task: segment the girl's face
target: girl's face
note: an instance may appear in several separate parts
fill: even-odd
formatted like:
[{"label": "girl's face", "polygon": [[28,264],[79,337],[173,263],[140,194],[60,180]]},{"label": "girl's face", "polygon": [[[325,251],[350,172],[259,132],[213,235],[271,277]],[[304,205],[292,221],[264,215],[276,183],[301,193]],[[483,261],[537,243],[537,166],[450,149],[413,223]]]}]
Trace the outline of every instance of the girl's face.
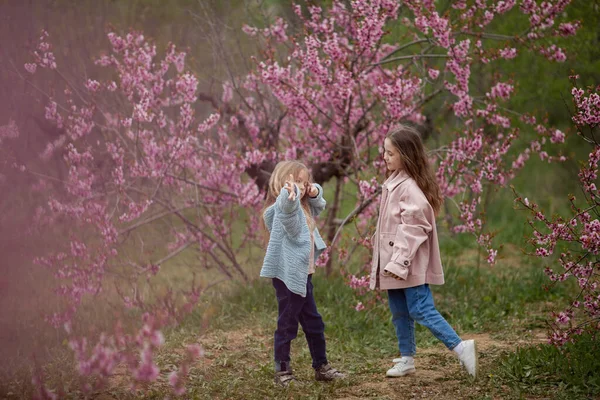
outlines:
[{"label": "girl's face", "polygon": [[303,170],[301,170],[298,175],[295,182],[298,186],[300,190],[300,198],[303,198],[306,192],[308,184],[309,184],[308,175],[307,171]]},{"label": "girl's face", "polygon": [[402,170],[402,163],[401,156],[399,152],[392,143],[390,139],[386,138],[384,142],[384,153],[383,158],[386,163],[388,170],[393,172],[397,170]]}]

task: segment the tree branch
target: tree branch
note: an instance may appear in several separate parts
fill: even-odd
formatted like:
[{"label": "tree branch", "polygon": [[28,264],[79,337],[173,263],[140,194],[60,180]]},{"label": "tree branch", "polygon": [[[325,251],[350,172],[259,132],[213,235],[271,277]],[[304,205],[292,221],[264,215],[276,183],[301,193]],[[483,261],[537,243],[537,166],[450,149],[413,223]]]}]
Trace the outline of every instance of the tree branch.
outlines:
[{"label": "tree branch", "polygon": [[416,55],[411,55],[401,56],[371,64],[371,66],[377,66],[396,61],[409,59],[412,60],[422,58],[450,58],[450,56],[446,54],[418,54]]},{"label": "tree branch", "polygon": [[335,245],[343,227],[354,217],[360,214],[364,209],[370,205],[373,201],[381,192],[382,186],[380,185],[374,193],[370,197],[366,199],[348,215],[342,221],[335,234],[330,246],[332,247]]}]

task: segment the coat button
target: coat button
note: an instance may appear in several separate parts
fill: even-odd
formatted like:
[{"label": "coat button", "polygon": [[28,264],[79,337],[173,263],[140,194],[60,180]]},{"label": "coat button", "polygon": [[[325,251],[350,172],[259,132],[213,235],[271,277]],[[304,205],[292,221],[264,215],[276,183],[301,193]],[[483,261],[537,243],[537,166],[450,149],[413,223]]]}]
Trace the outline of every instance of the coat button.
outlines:
[{"label": "coat button", "polygon": [[391,240],[389,243],[390,246],[393,246],[394,244],[393,240],[392,242]]},{"label": "coat button", "polygon": [[409,265],[409,261],[407,260],[405,260],[404,263],[405,266],[408,266]]}]

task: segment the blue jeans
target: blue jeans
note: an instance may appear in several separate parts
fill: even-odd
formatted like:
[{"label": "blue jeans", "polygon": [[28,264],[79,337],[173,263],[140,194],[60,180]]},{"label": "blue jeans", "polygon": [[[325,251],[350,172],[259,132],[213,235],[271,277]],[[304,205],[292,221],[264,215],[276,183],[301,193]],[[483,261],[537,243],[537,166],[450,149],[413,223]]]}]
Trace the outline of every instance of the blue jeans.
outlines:
[{"label": "blue jeans", "polygon": [[299,322],[304,332],[312,359],[312,367],[316,369],[327,363],[326,352],[326,345],[324,333],[325,326],[321,316],[317,310],[313,294],[312,275],[308,275],[306,298],[291,292],[281,280],[274,278],[272,280],[276,293],[278,304],[278,314],[277,328],[274,334],[274,348],[275,370],[280,371],[289,370],[291,341],[297,337]]},{"label": "blue jeans", "polygon": [[402,356],[413,356],[416,352],[415,330],[414,323],[415,321],[429,329],[435,337],[442,341],[447,348],[451,350],[459,344],[461,340],[454,330],[436,309],[434,303],[431,291],[428,284],[402,289],[394,289],[388,290],[388,296],[390,309],[392,313],[392,321],[395,328],[400,352]]}]

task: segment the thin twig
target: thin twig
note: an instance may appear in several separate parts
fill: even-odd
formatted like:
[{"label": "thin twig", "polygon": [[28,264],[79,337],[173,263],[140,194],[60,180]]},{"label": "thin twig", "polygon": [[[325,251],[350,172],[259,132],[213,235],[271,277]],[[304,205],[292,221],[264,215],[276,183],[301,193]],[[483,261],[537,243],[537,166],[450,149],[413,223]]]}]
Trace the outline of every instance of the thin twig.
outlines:
[{"label": "thin twig", "polygon": [[355,216],[361,213],[366,207],[370,205],[377,196],[381,193],[382,188],[380,185],[375,192],[368,198],[364,200],[364,201],[345,217],[340,224],[331,242],[331,247],[335,246],[335,245],[343,227]]},{"label": "thin twig", "polygon": [[179,212],[189,208],[195,208],[198,204],[190,205],[178,208],[174,210],[168,210],[136,223],[118,232],[118,235],[122,235],[127,233],[141,226],[154,221],[172,213],[175,211]]},{"label": "thin twig", "polygon": [[172,252],[154,264],[158,266],[162,264],[171,258],[175,256],[196,242],[188,242]]},{"label": "thin twig", "polygon": [[179,180],[194,186],[197,188],[199,188],[215,192],[237,198],[239,197],[239,195],[235,193],[225,191],[220,189],[208,187],[209,186],[202,185],[182,177],[167,173],[166,176]]},{"label": "thin twig", "polygon": [[370,65],[373,66],[377,66],[393,62],[395,61],[404,60],[408,59],[413,60],[421,58],[448,58],[452,57],[447,54],[414,54],[416,55],[411,55],[401,56],[389,59],[372,64]]},{"label": "thin twig", "polygon": [[488,33],[478,33],[467,31],[461,31],[460,34],[462,34],[479,37],[481,38],[497,40],[518,40],[518,36],[510,36],[498,34]]}]

